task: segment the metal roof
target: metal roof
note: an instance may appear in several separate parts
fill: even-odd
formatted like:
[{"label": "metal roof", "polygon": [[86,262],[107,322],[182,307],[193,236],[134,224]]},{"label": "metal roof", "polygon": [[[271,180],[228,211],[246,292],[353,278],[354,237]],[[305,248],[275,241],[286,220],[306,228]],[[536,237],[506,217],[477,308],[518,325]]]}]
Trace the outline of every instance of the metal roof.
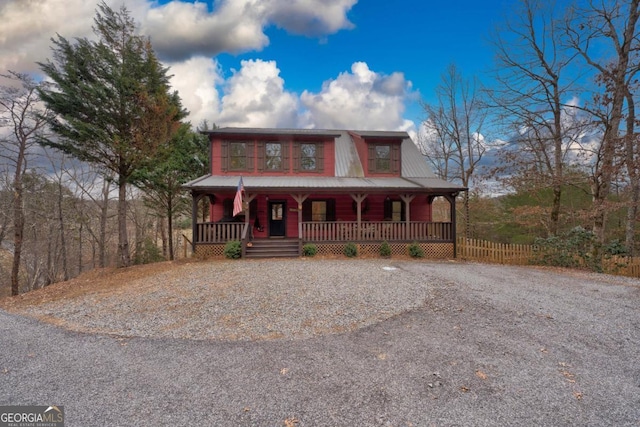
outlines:
[{"label": "metal roof", "polygon": [[354,143],[348,132],[344,131],[335,140],[335,177],[357,177],[364,178],[365,176],[364,169]]},{"label": "metal roof", "polygon": [[314,136],[320,136],[337,137],[341,135],[342,131],[338,130],[301,129],[266,128],[252,128],[230,127],[214,129],[201,132],[204,134],[222,134],[226,135],[235,134],[241,135],[245,134],[258,135],[279,135],[286,136],[290,135],[295,136],[301,135]]},{"label": "metal roof", "polygon": [[401,139],[408,138],[407,132],[401,131],[358,131],[356,130],[351,132],[356,134],[364,138],[396,138]]},{"label": "metal roof", "polygon": [[[208,134],[235,135],[249,134],[255,135],[304,136],[319,136],[335,138],[335,161],[334,176],[303,176],[292,174],[273,176],[262,176],[243,175],[243,183],[247,191],[267,190],[272,191],[308,191],[312,189],[317,192],[341,189],[353,191],[364,190],[371,192],[395,190],[404,191],[420,191],[429,190],[447,192],[466,191],[465,187],[439,179],[431,170],[418,148],[406,132],[299,129],[224,128],[203,132]],[[401,177],[365,177],[365,170],[350,132],[365,138],[392,138],[401,140]],[[206,175],[183,185],[185,189],[202,190],[233,191],[237,188],[239,175],[230,175],[216,176]]]},{"label": "metal roof", "polygon": [[[312,190],[319,192],[326,190],[349,190],[353,191],[366,190],[370,192],[395,190],[408,191],[422,191],[426,190],[443,191],[461,191],[465,188],[437,178],[410,179],[397,177],[373,178],[315,177],[302,177],[293,175],[291,176],[242,176],[243,184],[246,192],[265,190],[274,191],[307,191]],[[194,190],[203,189],[201,190],[235,191],[239,181],[239,176],[215,176],[207,175],[185,184],[184,187]]]},{"label": "metal roof", "polygon": [[425,158],[411,138],[408,137],[403,140],[401,147],[401,176],[409,178],[419,177],[420,178],[437,178],[430,168]]}]

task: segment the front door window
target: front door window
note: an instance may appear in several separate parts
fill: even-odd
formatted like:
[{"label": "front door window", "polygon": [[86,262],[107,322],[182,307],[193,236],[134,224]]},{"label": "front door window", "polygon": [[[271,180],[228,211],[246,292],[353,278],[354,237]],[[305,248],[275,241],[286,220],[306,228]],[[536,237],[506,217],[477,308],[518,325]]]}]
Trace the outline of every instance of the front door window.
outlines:
[{"label": "front door window", "polygon": [[281,237],[285,236],[286,227],[285,216],[286,203],[284,202],[274,201],[269,203],[269,233],[271,237]]}]

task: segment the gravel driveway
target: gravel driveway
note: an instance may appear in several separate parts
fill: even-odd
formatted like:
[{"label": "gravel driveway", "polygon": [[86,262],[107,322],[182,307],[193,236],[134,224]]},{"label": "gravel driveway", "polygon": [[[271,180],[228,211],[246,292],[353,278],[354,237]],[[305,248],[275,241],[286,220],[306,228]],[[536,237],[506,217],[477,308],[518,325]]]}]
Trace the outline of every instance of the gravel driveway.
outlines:
[{"label": "gravel driveway", "polygon": [[[0,405],[32,404],[65,406],[66,426],[495,426],[639,426],[640,416],[640,280],[587,273],[466,263],[393,260],[271,260],[203,263],[176,267],[176,272],[159,276],[152,284],[136,283],[147,291],[127,299],[125,292],[108,296],[84,295],[31,309],[27,315],[0,310]],[[184,288],[184,301],[166,289],[174,275],[210,297],[193,302],[191,289]],[[246,271],[263,276],[262,288],[247,279]],[[65,329],[32,318],[43,314]],[[174,307],[173,318],[156,312],[160,308]],[[209,325],[201,319],[217,319],[221,325]],[[148,310],[131,309],[148,301]],[[210,276],[200,276],[205,268],[212,268]],[[226,288],[215,278],[224,277]]]}]

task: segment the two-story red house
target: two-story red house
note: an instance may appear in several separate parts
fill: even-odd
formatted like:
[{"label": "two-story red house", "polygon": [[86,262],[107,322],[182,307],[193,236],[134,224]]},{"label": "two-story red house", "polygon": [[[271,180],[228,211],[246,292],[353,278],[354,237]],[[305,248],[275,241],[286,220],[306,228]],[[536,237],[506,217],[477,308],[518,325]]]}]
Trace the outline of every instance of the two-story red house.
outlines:
[{"label": "two-story red house", "polygon": [[[245,256],[299,255],[301,247],[307,243],[315,243],[320,254],[341,254],[347,242],[357,243],[360,253],[377,254],[381,243],[387,241],[395,254],[406,253],[408,244],[418,242],[428,257],[455,257],[455,197],[466,188],[436,178],[407,132],[294,129],[221,128],[209,132],[211,173],[185,184],[193,198],[193,246],[195,255],[221,255],[225,243],[230,240],[241,240]],[[439,196],[444,197],[450,204],[448,221],[434,222],[432,218],[432,202]],[[234,199],[241,176],[244,184],[243,213],[233,216]]]}]

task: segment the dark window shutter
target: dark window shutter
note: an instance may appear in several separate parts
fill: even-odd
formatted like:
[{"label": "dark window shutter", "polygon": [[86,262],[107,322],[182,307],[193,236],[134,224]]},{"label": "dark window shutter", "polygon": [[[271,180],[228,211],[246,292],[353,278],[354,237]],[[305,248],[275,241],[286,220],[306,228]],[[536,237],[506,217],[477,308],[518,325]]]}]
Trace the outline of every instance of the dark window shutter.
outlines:
[{"label": "dark window shutter", "polygon": [[368,146],[368,172],[371,173],[376,171],[375,164],[376,159],[375,154],[375,145],[371,144],[369,145]]},{"label": "dark window shutter", "polygon": [[333,199],[330,199],[326,200],[326,220],[329,221],[336,221],[336,200],[332,198]]},{"label": "dark window shutter", "polygon": [[384,202],[383,212],[383,218],[386,220],[391,220],[393,215],[392,214],[392,202],[390,199],[386,198]]},{"label": "dark window shutter", "polygon": [[228,171],[229,155],[229,141],[221,141],[221,170],[224,172]]},{"label": "dark window shutter", "polygon": [[322,143],[316,143],[316,171],[319,172],[323,172],[324,170],[324,144]]},{"label": "dark window shutter", "polygon": [[290,168],[289,163],[289,143],[287,142],[282,142],[282,170],[285,172],[289,172]]},{"label": "dark window shutter", "polygon": [[312,220],[312,207],[311,200],[306,200],[303,202],[302,209],[302,221],[304,222],[308,222]]},{"label": "dark window shutter", "polygon": [[258,209],[258,201],[255,197],[249,204],[249,214],[250,218],[255,218],[257,217]]},{"label": "dark window shutter", "polygon": [[229,198],[225,198],[223,202],[223,218],[227,219],[233,217],[233,199]]},{"label": "dark window shutter", "polygon": [[293,145],[293,170],[294,172],[298,172],[300,168],[300,158],[301,154],[300,149],[300,143],[298,142],[294,142]]},{"label": "dark window shutter", "polygon": [[265,142],[261,141],[262,142],[258,142],[257,151],[257,168],[260,173],[264,170],[265,162]]},{"label": "dark window shutter", "polygon": [[255,152],[254,148],[255,144],[254,142],[247,142],[246,145],[246,167],[248,171],[254,171],[255,157]]},{"label": "dark window shutter", "polygon": [[400,172],[400,145],[396,144],[394,144],[393,146],[392,144],[391,159],[391,171],[396,174]]}]

